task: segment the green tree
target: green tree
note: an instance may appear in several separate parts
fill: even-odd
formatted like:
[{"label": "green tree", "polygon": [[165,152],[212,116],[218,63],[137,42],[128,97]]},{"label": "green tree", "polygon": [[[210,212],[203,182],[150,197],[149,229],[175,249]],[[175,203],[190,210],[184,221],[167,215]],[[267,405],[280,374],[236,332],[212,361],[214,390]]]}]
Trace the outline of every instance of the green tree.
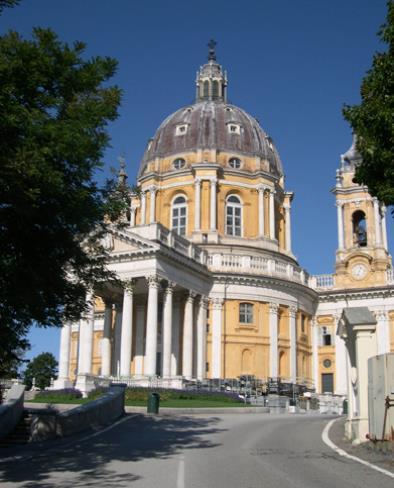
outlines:
[{"label": "green tree", "polygon": [[20,2],[20,0],[0,0],[0,14],[2,13],[3,9],[7,8],[11,8],[19,4]]},{"label": "green tree", "polygon": [[57,377],[57,371],[58,363],[55,358],[53,354],[48,352],[45,352],[40,354],[31,360],[28,364],[25,371],[24,376],[24,382],[26,386],[30,389],[33,383],[33,377],[35,380],[35,386],[41,389],[50,386],[51,380]]},{"label": "green tree", "polygon": [[394,205],[394,0],[387,1],[388,11],[386,23],[380,28],[379,35],[381,40],[387,43],[387,51],[374,54],[372,66],[364,78],[361,85],[361,104],[353,106],[345,106],[343,110],[344,117],[350,124],[357,137],[357,148],[362,157],[362,163],[357,167],[355,181],[358,183],[367,185],[371,194],[387,205]]},{"label": "green tree", "polygon": [[76,41],[72,46],[60,42],[54,32],[38,28],[33,31],[32,40],[26,40],[14,31],[0,38],[0,324],[0,373],[7,361],[20,359],[20,352],[28,346],[25,336],[32,323],[45,327],[58,326],[64,321],[78,319],[85,308],[86,291],[96,283],[111,277],[105,267],[106,253],[100,240],[107,231],[108,215],[113,219],[120,213],[119,192],[111,199],[113,184],[99,186],[94,179],[97,172],[103,166],[102,155],[109,142],[107,123],[116,118],[121,95],[120,89],[107,83],[114,74],[118,63],[114,59],[106,57],[83,58],[85,44]]}]

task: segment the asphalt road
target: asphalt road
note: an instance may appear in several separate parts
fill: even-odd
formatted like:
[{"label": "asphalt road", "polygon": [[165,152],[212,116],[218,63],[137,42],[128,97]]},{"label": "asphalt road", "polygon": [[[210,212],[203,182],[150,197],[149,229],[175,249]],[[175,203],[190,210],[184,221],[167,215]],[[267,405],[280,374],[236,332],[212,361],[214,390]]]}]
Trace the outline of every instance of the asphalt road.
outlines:
[{"label": "asphalt road", "polygon": [[281,415],[257,414],[189,415],[148,417],[138,414],[129,416],[115,427],[100,434],[83,440],[81,436],[70,442],[54,443],[51,449],[36,446],[29,456],[0,463],[0,487],[68,487],[197,488],[357,488],[361,486],[385,488],[393,488],[393,479],[362,465],[340,457],[321,441],[322,430],[330,418],[317,415]]}]

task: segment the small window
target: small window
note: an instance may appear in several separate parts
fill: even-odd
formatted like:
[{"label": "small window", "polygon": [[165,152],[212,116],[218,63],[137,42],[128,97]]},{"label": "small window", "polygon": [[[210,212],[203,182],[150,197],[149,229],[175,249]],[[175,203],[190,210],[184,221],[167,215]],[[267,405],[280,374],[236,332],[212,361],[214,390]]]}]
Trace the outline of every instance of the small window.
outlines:
[{"label": "small window", "polygon": [[229,159],[229,166],[234,169],[240,169],[241,165],[241,160],[239,158],[233,157]]},{"label": "small window", "polygon": [[176,136],[185,135],[187,131],[188,127],[188,125],[186,124],[181,124],[176,126],[175,134]]},{"label": "small window", "polygon": [[180,169],[184,167],[186,163],[185,159],[181,158],[178,158],[173,161],[173,165],[174,169]]},{"label": "small window", "polygon": [[367,234],[366,217],[364,212],[360,210],[357,211],[352,214],[353,232],[353,243],[358,246],[363,247],[367,247]]},{"label": "small window", "polygon": [[322,329],[322,345],[325,346],[331,346],[332,344],[332,340],[331,335],[327,328],[327,327],[324,326]]},{"label": "small window", "polygon": [[253,323],[253,304],[247,303],[240,303],[239,308],[239,321],[240,323],[251,324]]},{"label": "small window", "polygon": [[241,125],[235,124],[229,124],[228,127],[229,132],[232,134],[239,134],[241,133],[240,126]]}]

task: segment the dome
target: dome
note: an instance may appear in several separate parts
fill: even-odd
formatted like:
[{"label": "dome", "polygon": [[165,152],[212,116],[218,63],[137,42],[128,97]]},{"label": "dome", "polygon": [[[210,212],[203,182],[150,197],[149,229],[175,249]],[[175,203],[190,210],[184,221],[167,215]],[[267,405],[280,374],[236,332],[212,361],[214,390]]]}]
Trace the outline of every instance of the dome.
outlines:
[{"label": "dome", "polygon": [[187,153],[196,153],[207,150],[213,150],[217,153],[230,153],[233,157],[241,156],[260,159],[261,163],[260,168],[264,171],[279,177],[283,175],[282,166],[279,155],[271,139],[260,126],[257,120],[242,109],[227,102],[227,75],[216,61],[215,42],[210,40],[208,61],[205,65],[201,66],[196,78],[196,102],[188,106],[181,108],[165,119],[149,142],[140,167],[139,176],[144,175],[149,163],[159,158],[166,158]]},{"label": "dome", "polygon": [[150,141],[146,150],[140,170],[140,176],[144,171],[147,163],[156,158],[163,158],[182,153],[208,149],[214,149],[220,152],[225,152],[261,158],[269,163],[270,171],[280,177],[283,173],[279,155],[270,138],[260,126],[257,120],[240,108],[227,103],[223,100],[199,100],[195,104],[181,108],[165,119],[156,132],[155,136]]}]

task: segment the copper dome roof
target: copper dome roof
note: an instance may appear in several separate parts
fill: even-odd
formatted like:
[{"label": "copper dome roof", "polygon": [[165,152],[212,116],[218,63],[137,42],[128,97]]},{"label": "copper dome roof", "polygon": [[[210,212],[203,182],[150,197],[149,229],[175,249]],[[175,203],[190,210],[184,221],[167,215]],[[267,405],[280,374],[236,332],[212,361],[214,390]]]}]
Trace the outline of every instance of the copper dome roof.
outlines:
[{"label": "copper dome roof", "polygon": [[[182,153],[210,149],[242,155],[260,157],[269,162],[270,171],[278,176],[283,174],[282,167],[279,155],[270,138],[260,126],[257,120],[243,110],[222,100],[215,101],[206,100],[181,108],[164,120],[149,143],[144,155],[140,170],[142,176],[147,163],[157,157],[161,158]],[[230,131],[229,125],[235,125],[239,133]],[[184,133],[177,135],[177,128],[184,126]]]}]

